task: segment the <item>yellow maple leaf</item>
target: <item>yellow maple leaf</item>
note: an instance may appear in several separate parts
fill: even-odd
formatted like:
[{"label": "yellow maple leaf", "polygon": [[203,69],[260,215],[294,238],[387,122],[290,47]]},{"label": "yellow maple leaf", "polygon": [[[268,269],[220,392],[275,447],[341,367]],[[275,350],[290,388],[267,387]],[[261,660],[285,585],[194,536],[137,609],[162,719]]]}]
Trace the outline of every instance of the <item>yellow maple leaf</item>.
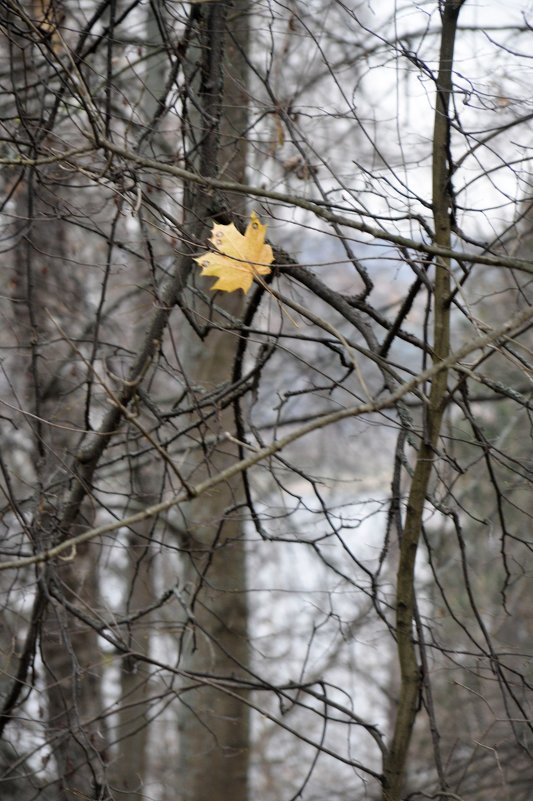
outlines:
[{"label": "yellow maple leaf", "polygon": [[217,250],[205,253],[193,260],[202,268],[202,276],[216,276],[217,280],[210,289],[230,292],[240,289],[247,294],[256,275],[268,275],[271,271],[270,265],[273,260],[273,252],[271,247],[265,243],[266,226],[261,223],[256,213],[252,212],[244,235],[239,232],[233,224],[225,225],[213,224],[210,241]]}]

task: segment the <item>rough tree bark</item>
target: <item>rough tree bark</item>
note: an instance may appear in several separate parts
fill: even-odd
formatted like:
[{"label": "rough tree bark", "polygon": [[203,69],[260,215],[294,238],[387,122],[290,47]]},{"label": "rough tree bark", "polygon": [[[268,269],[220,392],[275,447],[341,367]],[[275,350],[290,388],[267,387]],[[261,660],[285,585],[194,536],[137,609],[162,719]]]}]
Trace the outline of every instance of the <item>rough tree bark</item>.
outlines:
[{"label": "rough tree bark", "polygon": [[[30,172],[16,197],[19,217],[28,221],[22,244],[17,250],[15,260],[15,317],[19,339],[19,356],[26,360],[24,404],[35,416],[32,432],[34,446],[33,453],[36,492],[31,532],[34,548],[38,551],[56,541],[61,507],[70,482],[70,473],[64,468],[79,439],[74,432],[83,430],[83,401],[79,396],[84,377],[69,355],[70,346],[54,326],[54,319],[75,338],[71,309],[80,309],[83,304],[83,291],[70,269],[67,245],[60,221],[61,195],[49,192]],[[75,557],[48,564],[44,571],[37,571],[37,604],[43,604],[40,619],[40,649],[44,667],[48,705],[48,723],[58,774],[57,797],[67,799],[71,793],[102,785],[104,740],[99,723],[102,709],[100,695],[101,668],[96,633],[82,626],[76,618],[74,609],[92,610],[98,607],[97,543],[79,548]],[[79,531],[93,521],[92,510],[89,503],[77,520],[75,530]]]},{"label": "rough tree bark", "polygon": [[[53,168],[27,167],[21,174],[14,197],[15,213],[20,225],[19,241],[14,250],[12,284],[13,318],[22,383],[20,399],[31,415],[26,419],[28,436],[32,442],[32,467],[35,490],[33,519],[28,531],[34,550],[39,551],[58,539],[61,510],[72,478],[67,466],[84,427],[83,372],[70,343],[76,339],[85,302],[85,290],[77,270],[73,269],[63,218],[68,196],[64,173]],[[102,790],[104,738],[101,730],[100,663],[96,633],[82,629],[75,615],[76,608],[93,609],[98,607],[97,572],[98,544],[80,548],[75,559],[60,560],[35,573],[37,584],[35,607],[41,611],[31,624],[40,627],[40,646],[48,706],[48,724],[58,776],[55,797],[66,800],[76,793],[100,795]],[[40,42],[38,25],[43,9],[36,3],[33,18],[7,15],[5,21],[12,64],[13,99],[20,122],[20,144],[23,152],[31,158],[49,135],[48,123],[53,111],[53,94],[43,90],[56,77],[46,57],[47,48],[54,48],[54,21],[47,44]],[[89,503],[76,519],[75,532],[92,523],[92,509]],[[53,2],[47,7],[50,21],[58,19]],[[71,341],[67,342],[62,332],[67,331]],[[37,641],[30,631],[29,640]]]},{"label": "rough tree bark", "polygon": [[[238,689],[229,694],[210,683],[209,678],[231,678],[245,675],[249,659],[247,629],[246,560],[243,535],[241,478],[236,478],[198,500],[190,502],[183,511],[184,542],[188,556],[185,568],[184,585],[188,606],[188,631],[183,643],[181,666],[190,676],[189,688],[184,694],[180,730],[182,801],[246,801],[248,795],[249,715]],[[248,0],[201,6],[197,19],[199,61],[192,65],[191,76],[197,69],[200,80],[192,79],[190,128],[194,168],[208,174],[244,182],[246,161]],[[180,357],[189,390],[188,402],[198,403],[214,390],[229,383],[238,342],[236,331],[227,330],[228,318],[239,321],[244,305],[240,292],[214,299],[219,311],[197,301],[191,306],[200,329],[210,317],[207,336],[202,338],[184,321]],[[238,456],[235,446],[228,442],[199,449],[190,466],[197,480],[224,469]],[[221,409],[214,406],[198,409],[199,437],[219,436],[235,427],[231,408]],[[217,198],[220,212],[241,215],[245,212],[245,200],[238,196]],[[194,202],[195,193],[186,192],[187,203]],[[202,281],[204,291],[210,284]]]}]

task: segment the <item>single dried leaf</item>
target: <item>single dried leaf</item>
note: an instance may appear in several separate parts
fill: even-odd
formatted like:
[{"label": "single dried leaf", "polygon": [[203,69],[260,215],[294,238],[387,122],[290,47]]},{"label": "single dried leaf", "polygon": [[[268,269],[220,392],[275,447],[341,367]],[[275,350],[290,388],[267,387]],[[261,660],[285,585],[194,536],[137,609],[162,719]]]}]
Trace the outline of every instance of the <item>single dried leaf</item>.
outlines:
[{"label": "single dried leaf", "polygon": [[206,253],[193,260],[201,267],[203,276],[216,276],[217,280],[211,288],[215,290],[230,292],[240,289],[247,294],[256,275],[268,275],[271,271],[270,265],[273,260],[273,252],[271,247],[265,243],[266,226],[261,223],[256,213],[252,212],[244,235],[239,232],[233,224],[225,225],[213,224],[210,241],[217,250]]}]

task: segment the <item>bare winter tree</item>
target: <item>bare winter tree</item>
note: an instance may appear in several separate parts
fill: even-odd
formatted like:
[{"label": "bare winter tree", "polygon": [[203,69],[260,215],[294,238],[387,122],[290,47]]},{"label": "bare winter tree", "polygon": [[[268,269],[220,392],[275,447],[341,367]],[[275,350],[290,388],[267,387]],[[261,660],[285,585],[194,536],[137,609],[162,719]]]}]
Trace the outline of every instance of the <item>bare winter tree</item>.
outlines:
[{"label": "bare winter tree", "polygon": [[0,18],[0,141],[3,274],[1,348],[1,473],[0,787],[5,798],[211,801],[273,799],[529,801],[533,784],[531,567],[531,152],[532,136],[528,4],[448,0],[386,4],[220,0],[211,2],[4,0]]}]

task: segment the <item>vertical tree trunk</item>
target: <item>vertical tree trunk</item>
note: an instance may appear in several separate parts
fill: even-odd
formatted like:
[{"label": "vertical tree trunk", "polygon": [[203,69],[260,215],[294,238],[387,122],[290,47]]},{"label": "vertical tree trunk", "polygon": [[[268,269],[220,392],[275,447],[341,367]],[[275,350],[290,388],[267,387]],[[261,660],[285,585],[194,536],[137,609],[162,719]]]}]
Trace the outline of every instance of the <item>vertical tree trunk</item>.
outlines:
[{"label": "vertical tree trunk", "polygon": [[[184,538],[187,554],[184,583],[189,605],[188,636],[184,639],[181,666],[190,675],[189,688],[184,695],[180,729],[182,801],[245,801],[248,797],[249,711],[237,687],[228,693],[216,686],[216,680],[245,677],[249,659],[247,628],[246,559],[241,506],[242,499],[241,482],[239,478],[219,487],[207,496],[189,503],[184,511]],[[202,6],[200,26],[205,38],[200,41],[200,68],[204,77],[195,101],[202,111],[190,120],[199,148],[196,168],[243,182],[246,168],[248,1],[240,0],[234,4],[221,3],[227,12],[209,5]],[[189,326],[183,333],[180,357],[190,390],[189,402],[199,402],[208,393],[229,383],[238,342],[236,333],[221,329],[228,326],[228,318],[196,301],[194,312],[200,327],[211,316],[209,335],[202,340]],[[197,467],[193,465],[195,480],[224,469],[238,456],[235,447],[227,442],[199,450]],[[199,411],[198,417],[214,412],[198,429],[204,439],[234,430],[232,410],[214,407]],[[205,94],[209,60],[217,48],[224,51],[222,60],[210,66],[224,72],[209,79],[220,81],[221,105],[217,128],[212,128],[212,98]],[[240,292],[221,297],[219,292],[215,299],[217,306],[236,321],[242,316],[243,300]],[[245,202],[241,197],[224,197],[222,205],[231,213],[245,214]],[[207,281],[201,288],[209,291]]]},{"label": "vertical tree trunk", "polygon": [[[31,174],[17,196],[18,215],[29,222],[23,244],[17,251],[15,262],[16,310],[20,350],[26,357],[26,405],[33,413],[34,458],[37,492],[32,532],[36,551],[47,547],[57,539],[57,524],[70,479],[66,466],[78,440],[75,431],[84,429],[83,400],[79,390],[84,380],[74,361],[70,361],[71,347],[59,334],[51,318],[68,330],[77,329],[70,310],[83,308],[83,289],[72,274],[63,230],[60,220],[60,198],[33,180]],[[40,576],[38,592],[44,594],[45,602],[41,621],[40,642],[48,701],[48,724],[58,771],[57,799],[69,799],[75,791],[98,798],[102,783],[104,738],[101,730],[100,663],[97,634],[75,617],[76,607],[83,611],[98,609],[98,544],[82,545],[70,558],[48,564]],[[83,518],[76,521],[76,532],[92,522],[92,510],[88,503]]]},{"label": "vertical tree trunk", "polygon": [[[64,173],[52,167],[27,167],[16,188],[15,207],[20,226],[20,239],[14,251],[12,286],[13,312],[21,386],[19,397],[29,414],[26,421],[33,448],[31,469],[36,489],[31,534],[36,552],[61,538],[58,523],[72,476],[67,467],[84,427],[84,372],[63,332],[75,341],[84,317],[85,288],[72,260],[62,218],[68,196]],[[54,795],[58,801],[81,797],[102,797],[104,736],[101,730],[100,663],[97,634],[78,620],[75,612],[98,609],[98,544],[79,547],[78,552],[37,572],[37,603],[40,608],[40,645],[48,705],[48,728],[59,780]],[[24,8],[19,18],[6,17],[11,53],[14,100],[20,122],[20,143],[23,150],[31,159],[48,135],[47,120],[54,102],[54,93],[44,90],[56,76],[32,38],[43,8],[36,3],[34,21],[25,29]],[[93,511],[89,503],[72,530],[78,532],[91,523]],[[53,2],[47,6],[52,19],[57,17]]]},{"label": "vertical tree trunk", "polygon": [[[120,661],[120,698],[117,724],[113,733],[113,740],[117,748],[117,752],[110,767],[110,783],[118,801],[141,801],[145,796],[143,791],[148,771],[148,756],[149,726],[148,722],[149,672],[146,665],[126,654]],[[128,563],[121,577],[127,594],[126,614],[148,607],[153,600],[151,551],[150,540],[151,521],[149,521],[136,533],[130,532],[128,539]],[[132,648],[137,654],[148,655],[150,651],[150,618],[146,615],[128,624],[127,633]],[[142,503],[151,503],[152,497],[143,497]]]}]

